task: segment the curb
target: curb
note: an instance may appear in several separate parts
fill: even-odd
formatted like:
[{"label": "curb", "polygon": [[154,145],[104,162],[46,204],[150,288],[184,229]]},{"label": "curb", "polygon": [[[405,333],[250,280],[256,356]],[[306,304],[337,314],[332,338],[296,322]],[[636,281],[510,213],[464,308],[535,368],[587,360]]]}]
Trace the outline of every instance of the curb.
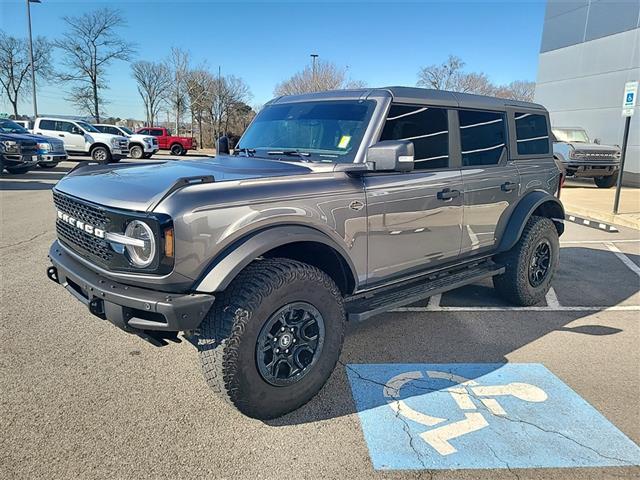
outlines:
[{"label": "curb", "polygon": [[640,230],[640,219],[627,218],[625,214],[617,214],[609,213],[599,210],[595,210],[578,207],[565,203],[565,207],[567,214],[576,215],[574,216],[584,217],[601,222],[631,228],[636,230]]}]

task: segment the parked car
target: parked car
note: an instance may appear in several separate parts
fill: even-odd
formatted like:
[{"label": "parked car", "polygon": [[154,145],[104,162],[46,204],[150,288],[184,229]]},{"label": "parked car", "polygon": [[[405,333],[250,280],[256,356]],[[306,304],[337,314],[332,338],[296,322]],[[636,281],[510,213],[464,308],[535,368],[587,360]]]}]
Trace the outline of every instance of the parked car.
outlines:
[{"label": "parked car", "polygon": [[101,132],[116,135],[126,136],[129,140],[129,153],[130,157],[136,159],[149,158],[159,150],[159,147],[157,138],[152,136],[139,134],[135,133],[126,127],[106,124],[94,124],[93,126]]},{"label": "parked car", "polygon": [[162,150],[170,150],[173,155],[186,155],[188,150],[193,150],[197,148],[197,140],[191,137],[172,136],[170,131],[168,129],[161,127],[146,127],[135,130],[137,134],[148,135],[157,138],[159,147]]},{"label": "parked car", "polygon": [[94,161],[103,163],[116,162],[128,155],[129,141],[125,136],[102,133],[87,122],[76,120],[40,117],[36,119],[33,130],[35,134],[48,136],[62,139],[67,153],[72,154],[90,155]]},{"label": "parked car", "polygon": [[591,143],[585,129],[578,127],[552,127],[554,139],[553,146],[554,156],[562,162],[565,168],[567,177],[575,177],[592,178],[598,188],[612,188],[617,182],[621,153],[621,149],[617,146],[602,145],[597,141]]},{"label": "parked car", "polygon": [[38,166],[47,169],[54,168],[59,162],[67,159],[67,155],[62,140],[51,137],[33,134],[25,128],[14,121],[6,119],[0,119],[0,132],[7,134],[16,134],[33,139],[37,142]]},{"label": "parked car", "polygon": [[26,120],[13,120],[15,123],[21,126],[27,130],[31,129],[30,128],[30,121]]},{"label": "parked car", "polygon": [[489,277],[497,291],[515,305],[533,305],[544,300],[559,262],[559,237],[563,232],[564,208],[556,196],[562,179],[552,153],[548,113],[541,105],[467,94],[412,88],[392,87],[325,92],[278,98],[265,105],[244,134],[233,154],[200,160],[147,165],[86,166],[69,173],[54,187],[57,237],[50,250],[49,278],[65,286],[91,313],[156,344],[182,330],[198,347],[206,381],[220,396],[248,416],[273,418],[297,408],[316,394],[332,372],[341,351],[347,320],[356,321]]},{"label": "parked car", "polygon": [[12,174],[24,174],[36,166],[38,161],[38,151],[37,142],[33,139],[27,136],[18,134],[8,134],[0,132],[0,174],[5,169]]}]

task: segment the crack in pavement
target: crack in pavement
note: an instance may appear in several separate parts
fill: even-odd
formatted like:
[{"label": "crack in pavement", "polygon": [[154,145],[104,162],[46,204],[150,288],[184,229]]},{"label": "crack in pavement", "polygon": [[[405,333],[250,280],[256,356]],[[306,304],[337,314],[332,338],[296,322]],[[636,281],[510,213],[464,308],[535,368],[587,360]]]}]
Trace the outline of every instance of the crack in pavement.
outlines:
[{"label": "crack in pavement", "polygon": [[516,471],[512,469],[509,463],[498,456],[494,449],[492,448],[490,444],[486,443],[485,444],[490,451],[497,460],[505,465],[508,471],[513,475],[514,475],[517,480],[521,480],[519,475]]},{"label": "crack in pavement", "polygon": [[30,238],[26,240],[24,240],[10,244],[0,246],[0,250],[20,245],[31,242],[37,238],[42,236],[48,233],[49,232],[48,230],[37,234]]},{"label": "crack in pavement", "polygon": [[[582,443],[561,431],[546,429],[534,423],[518,418],[511,418],[505,415],[496,415],[481,402],[482,397],[477,396],[473,391],[469,389],[466,394],[475,399],[477,408],[487,413],[492,417],[506,420],[510,422],[526,424],[546,433],[555,434],[585,449],[590,451],[603,458],[623,463],[623,466],[633,467],[635,469],[640,469],[640,466],[636,465],[627,459],[607,455],[588,445]],[[424,385],[425,380],[421,379],[415,379],[408,383],[418,389],[427,392],[432,393],[440,391],[445,391],[449,394],[465,394],[440,388],[435,388]],[[351,372],[353,372],[359,379],[384,387],[388,386],[386,384],[370,378],[364,377],[358,372],[340,360],[338,362]],[[419,453],[415,450],[414,445],[410,442],[412,448],[418,457],[421,463],[424,464]],[[507,465],[503,460],[498,457],[490,446],[489,448],[499,461]],[[401,421],[408,427],[407,421],[403,418]],[[508,465],[507,467],[510,472],[515,473]],[[399,419],[399,409],[395,416]],[[410,432],[407,432],[408,435],[412,438]]]}]

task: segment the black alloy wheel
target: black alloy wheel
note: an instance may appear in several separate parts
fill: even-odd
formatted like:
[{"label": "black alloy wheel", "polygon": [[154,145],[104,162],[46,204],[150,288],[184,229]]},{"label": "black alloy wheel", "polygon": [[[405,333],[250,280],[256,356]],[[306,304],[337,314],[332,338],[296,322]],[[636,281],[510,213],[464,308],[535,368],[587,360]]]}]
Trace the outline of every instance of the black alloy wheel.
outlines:
[{"label": "black alloy wheel", "polygon": [[543,283],[547,276],[550,270],[551,260],[551,247],[549,243],[546,239],[542,239],[535,248],[530,261],[529,270],[529,282],[533,287],[537,287]]},{"label": "black alloy wheel", "polygon": [[321,354],[325,337],[325,327],[324,320],[320,312],[311,304],[304,302],[294,302],[286,305],[275,312],[264,325],[258,337],[256,347],[256,358],[258,369],[264,380],[275,386],[285,386],[297,382],[311,370]]}]

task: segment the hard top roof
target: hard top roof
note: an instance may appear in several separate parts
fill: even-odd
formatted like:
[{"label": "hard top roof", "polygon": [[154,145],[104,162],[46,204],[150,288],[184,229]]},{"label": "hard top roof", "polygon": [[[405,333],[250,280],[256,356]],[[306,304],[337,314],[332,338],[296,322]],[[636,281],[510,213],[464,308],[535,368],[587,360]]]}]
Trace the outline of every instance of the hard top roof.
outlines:
[{"label": "hard top roof", "polygon": [[377,98],[382,97],[391,97],[394,102],[410,104],[414,103],[455,107],[460,107],[497,110],[503,110],[507,107],[520,107],[528,109],[545,110],[542,105],[534,103],[473,94],[413,87],[391,86],[392,87],[369,88],[328,91],[279,97],[269,102],[268,104],[283,103],[294,103],[312,100],[339,100]]}]

